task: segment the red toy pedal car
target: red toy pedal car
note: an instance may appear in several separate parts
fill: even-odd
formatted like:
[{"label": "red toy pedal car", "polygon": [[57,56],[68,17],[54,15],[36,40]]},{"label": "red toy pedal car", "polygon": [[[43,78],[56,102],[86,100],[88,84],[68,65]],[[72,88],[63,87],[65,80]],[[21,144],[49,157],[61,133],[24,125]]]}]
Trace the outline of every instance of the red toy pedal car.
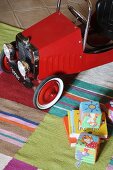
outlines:
[{"label": "red toy pedal car", "polygon": [[[0,57],[1,63],[1,67],[5,72],[13,74],[19,82],[29,88],[36,87],[34,94],[33,102],[36,107],[42,109],[46,109],[52,106],[58,101],[61,96],[63,91],[64,85],[61,75],[67,75],[77,73],[101,65],[108,63],[113,61],[113,44],[110,39],[113,39],[113,0],[98,0],[96,5],[95,20],[92,14],[92,5],[90,1],[91,0],[87,0],[89,11],[88,18],[86,19],[77,11],[71,6],[68,7],[71,13],[80,20],[81,24],[78,26],[76,25],[60,12],[60,8],[61,0],[58,0],[57,5],[57,11],[53,14],[43,20],[20,33],[16,35],[16,40],[7,45],[7,43],[3,45],[3,49]],[[87,48],[87,43],[89,45]]]}]

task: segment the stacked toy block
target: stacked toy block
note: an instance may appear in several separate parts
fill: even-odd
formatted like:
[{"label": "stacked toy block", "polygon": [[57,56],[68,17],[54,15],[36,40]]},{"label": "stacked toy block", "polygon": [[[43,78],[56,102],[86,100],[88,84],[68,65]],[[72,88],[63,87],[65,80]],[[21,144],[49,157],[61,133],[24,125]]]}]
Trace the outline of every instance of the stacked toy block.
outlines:
[{"label": "stacked toy block", "polygon": [[75,147],[75,159],[76,159],[80,162],[85,162],[89,163],[94,164],[97,158],[98,152],[99,151],[100,139],[98,136],[93,135],[86,132],[82,132],[79,137],[77,143]]},{"label": "stacked toy block", "polygon": [[87,101],[85,102],[81,102],[80,105],[80,110],[79,108],[80,112],[80,118],[79,116],[80,126],[84,129],[91,128],[95,129],[99,129],[100,127],[102,115],[102,112],[101,111],[99,102],[93,101]]},{"label": "stacked toy block", "polygon": [[110,159],[109,163],[106,168],[106,170],[113,170],[113,155]]},{"label": "stacked toy block", "polygon": [[109,101],[105,106],[106,106],[106,111],[109,119],[112,124],[113,122],[113,100]]},{"label": "stacked toy block", "polygon": [[75,146],[75,159],[77,159],[76,166],[79,167],[82,161],[83,162],[94,164],[96,162],[98,153],[99,152],[100,142],[104,141],[108,136],[107,124],[106,120],[106,116],[105,112],[102,112],[100,106],[99,102],[89,100],[91,101],[85,101],[80,103],[79,110],[76,110],[68,111],[67,123],[65,123],[65,125],[70,141],[71,146]]}]

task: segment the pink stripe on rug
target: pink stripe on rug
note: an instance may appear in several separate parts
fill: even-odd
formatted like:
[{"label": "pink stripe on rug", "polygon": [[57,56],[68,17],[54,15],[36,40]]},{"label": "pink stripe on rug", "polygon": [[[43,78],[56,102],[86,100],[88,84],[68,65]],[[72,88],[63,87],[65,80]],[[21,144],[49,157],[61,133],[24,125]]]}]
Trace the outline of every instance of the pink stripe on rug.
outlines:
[{"label": "pink stripe on rug", "polygon": [[37,126],[38,125],[34,125],[25,121],[21,120],[20,119],[8,116],[1,113],[0,112],[0,117],[13,121],[27,126],[32,128],[36,128]]},{"label": "pink stripe on rug", "polygon": [[0,129],[0,132],[6,135],[8,135],[15,138],[19,139],[25,141],[23,142],[27,141],[27,138],[24,137],[16,134],[12,132],[6,131],[8,130]]},{"label": "pink stripe on rug", "polygon": [[21,143],[13,139],[0,135],[0,139],[6,142],[11,143],[17,146],[22,147],[24,143]]}]

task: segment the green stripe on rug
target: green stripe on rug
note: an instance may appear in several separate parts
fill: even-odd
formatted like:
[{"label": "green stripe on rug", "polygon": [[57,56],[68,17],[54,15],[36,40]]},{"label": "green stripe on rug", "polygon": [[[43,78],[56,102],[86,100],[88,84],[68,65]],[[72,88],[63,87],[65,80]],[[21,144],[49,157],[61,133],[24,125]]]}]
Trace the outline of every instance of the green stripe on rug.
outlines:
[{"label": "green stripe on rug", "polygon": [[49,114],[55,115],[59,117],[65,117],[63,116],[67,115],[67,109],[54,105],[51,109],[50,108]]},{"label": "green stripe on rug", "polygon": [[[78,169],[75,166],[76,159],[75,161],[74,156],[75,149],[70,147],[65,130],[62,118],[59,118],[55,116],[51,115],[47,114],[49,115],[46,115],[44,120],[36,130],[30,137],[27,143],[20,150],[16,155],[16,158],[23,161],[40,168],[40,169],[47,170],[73,170]],[[106,143],[102,144],[101,145],[100,151],[99,153],[99,157],[97,161],[94,165],[91,165],[86,163],[82,163],[79,169],[79,170],[104,170],[109,162],[110,157],[113,155],[113,137],[111,137]]]},{"label": "green stripe on rug", "polygon": [[84,88],[85,86],[85,89],[89,90],[94,91],[101,94],[105,94],[109,96],[113,97],[113,90],[108,88],[97,85],[91,84],[87,82],[82,81],[77,79],[75,79],[75,82],[74,80],[73,85],[77,85],[79,87]]}]

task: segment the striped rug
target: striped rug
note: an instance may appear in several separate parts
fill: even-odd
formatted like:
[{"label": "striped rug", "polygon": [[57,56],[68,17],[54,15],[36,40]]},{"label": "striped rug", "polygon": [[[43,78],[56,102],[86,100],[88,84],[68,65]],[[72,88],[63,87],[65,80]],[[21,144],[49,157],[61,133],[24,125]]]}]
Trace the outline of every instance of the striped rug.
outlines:
[{"label": "striped rug", "polygon": [[26,143],[28,139],[38,126],[45,116],[45,113],[42,113],[34,109],[15,102],[4,99],[0,99],[0,152],[3,154],[13,157],[18,150]]},{"label": "striped rug", "polygon": [[[21,148],[26,142],[28,138],[35,129],[39,124],[39,122],[30,120],[29,118],[22,116],[21,116],[14,114],[2,111],[0,111],[0,140],[2,141],[0,145],[1,147],[1,144],[7,145],[8,147],[8,144],[11,148],[18,147],[16,148]],[[2,148],[3,150],[3,147]]]},{"label": "striped rug", "polygon": [[66,115],[68,110],[78,109],[79,105],[81,101],[90,100],[99,101],[101,105],[102,105],[109,101],[113,99],[113,90],[108,88],[97,85],[92,84],[87,82],[76,79],[74,79],[73,83],[69,85],[69,89],[65,90],[63,95],[59,101],[49,110],[49,113],[52,114],[56,115],[60,117],[62,117]]}]

